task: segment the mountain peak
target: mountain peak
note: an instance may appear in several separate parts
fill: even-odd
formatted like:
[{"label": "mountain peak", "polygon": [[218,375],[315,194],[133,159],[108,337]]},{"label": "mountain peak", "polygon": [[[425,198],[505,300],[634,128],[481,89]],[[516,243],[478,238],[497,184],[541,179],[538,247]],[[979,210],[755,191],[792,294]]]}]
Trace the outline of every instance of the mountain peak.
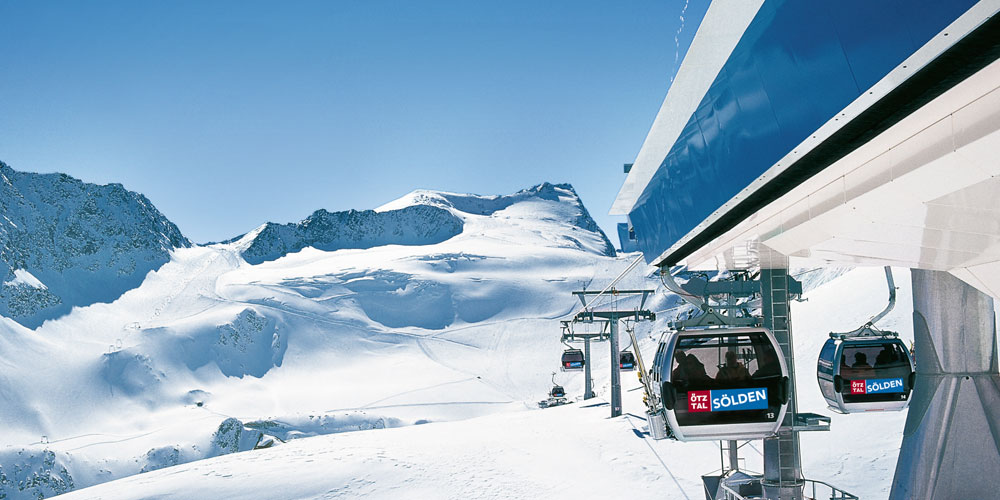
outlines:
[{"label": "mountain peak", "polygon": [[430,205],[448,209],[460,217],[501,215],[508,218],[515,215],[508,208],[535,202],[549,202],[548,208],[537,206],[527,212],[517,212],[516,217],[521,219],[542,218],[562,220],[571,226],[594,234],[599,240],[597,251],[603,255],[614,256],[615,252],[613,245],[591,216],[577,193],[571,184],[544,182],[508,195],[488,195],[466,194],[421,189],[413,191],[402,197],[377,208],[376,211],[387,211],[415,205]]},{"label": "mountain peak", "polygon": [[[94,185],[62,173],[44,174],[17,171],[0,161],[0,315],[7,316],[26,326],[35,327],[45,320],[65,314],[73,307],[114,300],[127,290],[139,285],[146,274],[169,260],[169,250],[180,247],[187,247],[191,244],[170,221],[143,195],[129,191],[121,184]],[[34,280],[16,278],[30,275]]]},{"label": "mountain peak", "polygon": [[[269,222],[244,235],[222,242],[236,245],[244,259],[251,265],[273,260],[309,247],[329,251],[341,249],[363,249],[385,245],[428,245],[442,242],[463,232],[469,223],[477,223],[480,218],[496,216],[506,221],[505,225],[530,233],[546,232],[553,233],[549,241],[563,241],[555,246],[569,246],[610,256],[615,255],[613,246],[591,216],[570,184],[554,184],[545,182],[509,195],[477,195],[428,190],[417,190],[373,210],[350,210],[335,212],[319,209],[298,223],[277,224]],[[561,227],[537,226],[543,223],[561,222]],[[574,229],[586,232],[575,235],[570,234]]]}]

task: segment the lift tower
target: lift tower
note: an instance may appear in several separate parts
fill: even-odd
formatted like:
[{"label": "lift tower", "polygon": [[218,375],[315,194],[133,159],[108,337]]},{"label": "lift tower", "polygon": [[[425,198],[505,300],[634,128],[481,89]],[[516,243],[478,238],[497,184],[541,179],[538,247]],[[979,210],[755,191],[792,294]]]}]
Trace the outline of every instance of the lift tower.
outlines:
[{"label": "lift tower", "polygon": [[[578,296],[585,308],[574,316],[573,321],[578,322],[593,321],[597,318],[606,319],[610,325],[611,383],[611,416],[616,417],[622,414],[620,372],[620,357],[618,337],[618,324],[621,319],[633,318],[637,321],[642,320],[655,320],[655,314],[643,308],[647,298],[655,291],[650,289],[640,290],[620,290],[613,288],[606,291],[574,291],[573,294]],[[588,306],[587,297],[591,295],[601,295],[606,293],[610,294],[615,300],[621,296],[630,296],[641,295],[640,307],[630,310],[619,310],[613,307],[609,310],[596,311]],[[613,300],[612,305],[617,301]]]},{"label": "lift tower", "polygon": [[584,371],[585,381],[584,400],[590,399],[593,395],[591,368],[592,364],[590,345],[592,340],[603,341],[608,339],[608,335],[607,328],[609,321],[601,319],[602,323],[601,328],[594,332],[579,333],[572,327],[573,321],[567,320],[561,321],[563,332],[561,338],[562,343],[578,341],[582,340],[584,344]]}]

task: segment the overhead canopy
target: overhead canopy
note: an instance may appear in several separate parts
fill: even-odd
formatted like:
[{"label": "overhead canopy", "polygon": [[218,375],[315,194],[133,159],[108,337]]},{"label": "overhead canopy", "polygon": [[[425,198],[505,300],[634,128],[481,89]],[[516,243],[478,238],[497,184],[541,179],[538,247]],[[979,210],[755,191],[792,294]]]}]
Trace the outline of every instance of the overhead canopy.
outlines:
[{"label": "overhead canopy", "polygon": [[698,104],[716,78],[762,4],[764,0],[715,0],[710,5],[680,67],[639,153],[610,211],[611,215],[627,215],[667,154],[671,145],[675,143]]},{"label": "overhead canopy", "polygon": [[[695,110],[645,183],[623,188],[615,207],[625,206],[639,246],[649,261],[662,265],[683,264],[693,268],[741,268],[762,266],[760,244],[787,255],[823,262],[863,265],[892,265],[949,271],[995,297],[1000,291],[1000,212],[994,200],[1000,199],[1000,162],[994,160],[1000,139],[1000,21],[991,18],[1000,8],[1000,0],[943,2],[851,3],[851,10],[810,2],[769,2],[761,7]],[[652,150],[653,130],[642,150]]]}]

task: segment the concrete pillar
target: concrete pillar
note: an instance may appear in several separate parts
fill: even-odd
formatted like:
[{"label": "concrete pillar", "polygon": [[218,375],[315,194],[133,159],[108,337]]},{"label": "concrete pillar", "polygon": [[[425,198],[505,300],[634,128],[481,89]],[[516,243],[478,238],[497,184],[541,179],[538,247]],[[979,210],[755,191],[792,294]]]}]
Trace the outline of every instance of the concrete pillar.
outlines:
[{"label": "concrete pillar", "polygon": [[993,299],[948,273],[914,269],[912,273],[915,352],[917,375],[904,430],[904,435],[890,494],[890,500],[915,499],[960,499],[996,498],[1000,493],[1000,372],[998,368],[997,339]]},{"label": "concrete pillar", "polygon": [[[799,437],[797,432],[792,430],[797,408],[797,403],[794,372],[794,359],[788,288],[787,258],[784,259],[784,268],[776,269],[762,269],[760,274],[762,302],[763,323],[774,335],[780,347],[790,374],[790,394],[787,412],[776,436],[764,439],[764,479],[763,483],[765,497],[770,500],[802,500],[804,482],[801,467]],[[780,256],[771,255],[771,262]]]}]

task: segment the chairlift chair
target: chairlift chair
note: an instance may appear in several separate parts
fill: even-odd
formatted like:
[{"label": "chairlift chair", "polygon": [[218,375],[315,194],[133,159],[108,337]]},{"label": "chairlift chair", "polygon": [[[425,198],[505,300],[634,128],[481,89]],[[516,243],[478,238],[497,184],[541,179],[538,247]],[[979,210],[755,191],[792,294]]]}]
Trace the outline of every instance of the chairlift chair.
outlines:
[{"label": "chairlift chair", "polygon": [[780,348],[771,332],[765,328],[755,327],[742,328],[724,327],[683,330],[662,338],[653,367],[654,377],[659,383],[666,422],[675,438],[681,441],[710,440],[747,440],[773,436],[781,425],[789,399],[789,374]]},{"label": "chairlift chair", "polygon": [[823,395],[832,410],[845,414],[868,411],[898,411],[907,408],[915,379],[915,364],[904,342],[893,332],[876,330],[871,327],[866,327],[850,334],[832,333],[820,352],[817,365],[817,380]]},{"label": "chairlift chair", "polygon": [[561,371],[578,371],[584,369],[585,361],[583,350],[570,348],[564,351],[562,355],[560,367]]}]

